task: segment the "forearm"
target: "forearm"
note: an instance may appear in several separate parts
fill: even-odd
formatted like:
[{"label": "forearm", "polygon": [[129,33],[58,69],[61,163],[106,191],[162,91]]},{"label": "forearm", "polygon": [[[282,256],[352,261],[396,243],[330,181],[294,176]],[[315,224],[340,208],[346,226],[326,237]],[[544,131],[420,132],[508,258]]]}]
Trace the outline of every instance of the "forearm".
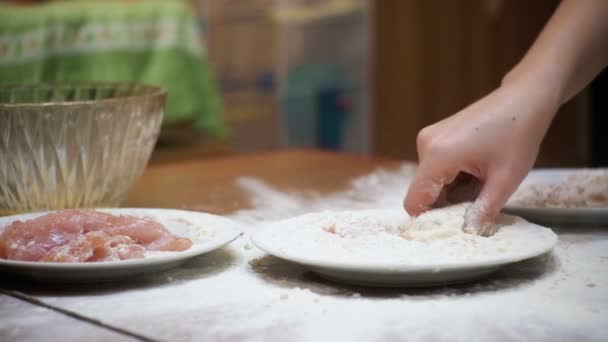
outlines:
[{"label": "forearm", "polygon": [[518,83],[522,82],[532,91],[538,92],[542,91],[543,95],[561,104],[567,101],[575,95],[591,81],[608,63],[608,0],[563,0],[559,7],[556,11],[524,58],[505,77],[503,83],[513,82]]}]

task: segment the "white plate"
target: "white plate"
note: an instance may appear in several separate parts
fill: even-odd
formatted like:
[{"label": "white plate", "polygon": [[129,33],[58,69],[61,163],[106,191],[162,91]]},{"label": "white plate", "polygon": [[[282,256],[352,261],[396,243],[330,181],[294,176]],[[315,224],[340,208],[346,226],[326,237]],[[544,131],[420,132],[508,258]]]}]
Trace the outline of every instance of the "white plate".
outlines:
[{"label": "white plate", "polygon": [[[117,209],[97,209],[101,211],[119,215],[129,215],[141,217],[149,217],[161,223],[172,233],[178,236],[190,238],[194,244],[187,250],[179,252],[148,252],[144,258],[140,259],[106,262],[72,263],[42,262],[29,262],[0,259],[0,271],[44,280],[74,282],[85,282],[114,280],[157,272],[178,266],[192,258],[219,248],[233,241],[242,234],[237,223],[225,218],[205,213],[167,209],[142,209],[121,208]],[[0,233],[11,223],[17,220],[33,219],[46,213],[32,213],[5,217],[0,217]]]},{"label": "white plate", "polygon": [[[541,255],[550,251],[557,242],[557,237],[550,229],[530,223],[520,218],[503,215],[502,219],[509,223],[498,239],[506,242],[508,246],[518,246],[515,250],[505,253],[495,251],[481,258],[462,256],[450,249],[442,260],[426,258],[423,253],[429,250],[418,249],[421,253],[411,253],[405,248],[400,252],[400,244],[411,242],[396,236],[385,235],[389,237],[372,243],[377,247],[373,250],[353,246],[349,240],[324,232],[322,225],[314,222],[323,213],[314,213],[270,224],[265,227],[252,236],[252,243],[269,254],[278,258],[304,265],[321,276],[332,280],[359,285],[374,286],[411,287],[432,286],[466,282],[488,275],[503,266]],[[382,211],[388,215],[405,215],[402,210],[366,210],[357,212],[363,215],[375,215]],[[387,252],[376,258],[377,250],[385,246],[399,252]],[[336,217],[342,215],[352,215],[353,211],[337,212]]]},{"label": "white plate", "polygon": [[[505,207],[503,211],[508,214],[517,215],[536,223],[548,225],[574,225],[578,224],[589,225],[608,225],[608,208],[597,207],[591,208],[549,208],[525,207],[514,204],[510,200]],[[585,169],[563,168],[556,168],[554,169],[535,169],[530,172],[519,188],[520,189],[533,184],[553,184],[562,182],[567,177],[571,174],[584,171]]]}]

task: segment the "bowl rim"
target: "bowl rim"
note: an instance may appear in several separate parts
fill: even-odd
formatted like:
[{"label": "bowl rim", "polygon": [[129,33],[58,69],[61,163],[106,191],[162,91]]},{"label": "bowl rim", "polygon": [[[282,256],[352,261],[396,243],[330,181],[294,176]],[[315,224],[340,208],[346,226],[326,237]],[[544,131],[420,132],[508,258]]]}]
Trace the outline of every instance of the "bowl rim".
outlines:
[{"label": "bowl rim", "polygon": [[8,83],[0,84],[0,92],[13,88],[30,88],[34,89],[58,87],[99,87],[103,86],[108,87],[135,87],[144,88],[145,92],[142,94],[118,96],[113,98],[86,100],[64,101],[34,102],[22,102],[14,103],[0,102],[0,108],[31,107],[54,106],[71,106],[86,105],[104,103],[116,103],[131,100],[149,97],[166,97],[168,92],[165,88],[160,86],[146,83],[122,82],[45,82],[41,83]]}]

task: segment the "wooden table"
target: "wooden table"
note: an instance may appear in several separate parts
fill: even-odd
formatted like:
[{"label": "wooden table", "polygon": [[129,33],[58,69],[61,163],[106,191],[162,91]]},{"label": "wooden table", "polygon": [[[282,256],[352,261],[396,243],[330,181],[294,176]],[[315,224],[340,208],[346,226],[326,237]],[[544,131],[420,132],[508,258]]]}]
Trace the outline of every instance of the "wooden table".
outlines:
[{"label": "wooden table", "polygon": [[142,178],[131,191],[125,205],[139,207],[176,208],[196,210],[219,214],[225,214],[251,206],[245,193],[234,181],[239,177],[247,176],[257,178],[286,191],[301,191],[312,190],[324,193],[342,190],[348,186],[351,179],[370,172],[379,167],[395,168],[402,162],[365,156],[349,155],[307,150],[292,150],[285,152],[272,152],[185,162],[177,164],[156,165],[148,169]]},{"label": "wooden table", "polygon": [[[370,289],[330,283],[313,276],[303,267],[265,256],[248,243],[247,236],[222,249],[196,259],[176,270],[126,282],[80,286],[61,286],[0,279],[0,341],[42,339],[45,334],[52,340],[101,340],[236,341],[337,340],[388,341],[409,339],[416,340],[591,340],[608,334],[608,229],[586,228],[584,230],[560,229],[560,243],[555,253],[507,268],[488,280],[472,284],[432,289]],[[365,175],[378,168],[397,169],[403,162],[368,157],[309,151],[286,151],[151,166],[131,191],[125,205],[139,207],[179,208],[225,214],[254,206],[248,194],[236,181],[239,177],[247,176],[262,180],[282,191],[295,191],[305,195],[312,190],[320,197],[348,189],[353,178]]]}]

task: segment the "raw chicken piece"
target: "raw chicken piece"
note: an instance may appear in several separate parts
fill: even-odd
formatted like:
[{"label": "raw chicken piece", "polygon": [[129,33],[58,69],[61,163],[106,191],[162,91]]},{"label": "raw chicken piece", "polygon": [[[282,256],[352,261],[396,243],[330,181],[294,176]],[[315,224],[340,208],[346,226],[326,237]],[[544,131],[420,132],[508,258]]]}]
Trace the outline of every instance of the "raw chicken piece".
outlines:
[{"label": "raw chicken piece", "polygon": [[118,235],[112,236],[100,231],[86,233],[85,236],[93,249],[93,254],[89,261],[111,261],[143,258],[146,250],[143,246],[137,244],[134,240],[127,236]]},{"label": "raw chicken piece", "polygon": [[146,250],[163,251],[182,251],[192,247],[192,242],[188,239],[174,236],[159,223],[151,219],[128,216],[116,216],[106,213],[89,210],[64,210],[42,216],[25,222],[17,221],[8,226],[0,236],[0,258],[27,261],[78,262],[91,261],[108,261],[143,258]]},{"label": "raw chicken piece", "polygon": [[39,261],[54,262],[75,262],[98,261],[112,261],[143,258],[145,253],[146,249],[127,236],[118,235],[111,236],[102,231],[93,231],[77,237],[64,245],[55,247],[42,257]]},{"label": "raw chicken piece", "polygon": [[[107,228],[103,228],[103,231],[111,235],[125,235],[130,237],[139,243],[145,245],[150,243],[162,237],[166,234],[171,234],[160,224],[150,219],[127,216],[115,216],[111,218],[111,226]],[[95,229],[87,229],[87,231],[91,231]]]},{"label": "raw chicken piece", "polygon": [[54,247],[38,260],[40,261],[49,262],[84,262],[90,259],[93,255],[93,248],[91,244],[85,236],[81,235],[74,238],[74,239],[63,245]]},{"label": "raw chicken piece", "polygon": [[191,239],[178,237],[171,235],[164,235],[163,237],[146,245],[146,249],[153,251],[183,251],[189,249],[192,245]]},{"label": "raw chicken piece", "polygon": [[[109,219],[111,223],[109,227],[102,227],[101,229],[108,234],[114,236],[119,235],[128,236],[140,244],[144,246],[149,250],[162,251],[182,251],[192,247],[192,242],[188,239],[176,237],[168,231],[159,223],[147,218],[140,218],[129,216],[113,216]],[[90,228],[93,226],[86,226],[84,232],[95,230]]]},{"label": "raw chicken piece", "polygon": [[77,219],[70,210],[42,216],[34,220],[21,221],[17,221],[8,226],[0,236],[0,257],[13,260],[30,261],[35,261],[39,260],[49,251],[54,247],[61,246],[78,237],[83,231],[82,227],[76,223]]}]

